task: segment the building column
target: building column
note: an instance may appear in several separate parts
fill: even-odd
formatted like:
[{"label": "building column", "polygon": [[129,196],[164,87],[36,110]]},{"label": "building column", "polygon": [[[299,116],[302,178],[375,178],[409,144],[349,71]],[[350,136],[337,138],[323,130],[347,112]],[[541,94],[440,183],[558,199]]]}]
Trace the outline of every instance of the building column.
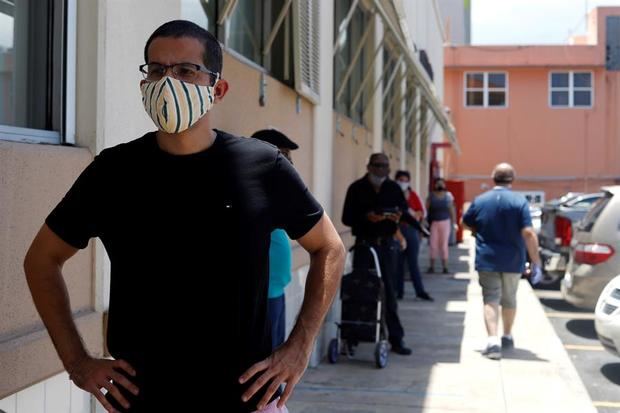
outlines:
[{"label": "building column", "polygon": [[334,3],[329,0],[320,0],[320,21],[319,25],[320,41],[320,103],[313,107],[313,176],[312,187],[313,193],[329,215],[333,212],[332,202],[333,138],[334,134],[333,107],[332,101],[333,91],[333,70],[334,18]]}]

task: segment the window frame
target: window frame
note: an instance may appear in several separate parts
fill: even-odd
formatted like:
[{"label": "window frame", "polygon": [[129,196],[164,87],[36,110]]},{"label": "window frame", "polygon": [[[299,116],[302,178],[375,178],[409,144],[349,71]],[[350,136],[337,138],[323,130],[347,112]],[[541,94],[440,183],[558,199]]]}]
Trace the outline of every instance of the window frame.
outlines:
[{"label": "window frame", "polygon": [[[370,128],[371,121],[365,108],[372,102],[368,100],[372,94],[369,87],[374,87],[374,77],[365,85],[355,107],[350,106],[356,93],[355,86],[360,86],[367,71],[374,71],[373,55],[376,51],[373,42],[374,36],[372,31],[366,39],[355,67],[347,80],[347,84],[338,102],[335,99],[338,87],[334,85],[332,97],[332,110],[336,113],[349,119],[353,124],[365,128]],[[347,28],[346,44],[337,51],[332,60],[334,84],[342,80],[337,75],[337,65],[336,60],[341,58],[345,48],[348,55],[348,60],[343,62],[342,75],[346,74],[346,69],[350,64],[358,43],[353,44],[353,40],[359,40],[363,37],[364,29],[372,16],[372,12],[361,1],[356,7]],[[339,27],[342,22],[335,22],[338,15],[336,11],[337,5],[334,1],[334,40],[337,40]],[[343,20],[346,16],[346,13],[353,2],[349,2],[345,7],[341,2],[340,4],[344,11]],[[369,62],[373,62],[372,66],[368,68]],[[371,29],[376,31],[376,27]],[[376,59],[381,58],[377,55]]]},{"label": "window frame", "polygon": [[[594,95],[594,71],[590,70],[551,70],[548,74],[548,106],[552,109],[592,109],[594,106],[595,93]],[[552,93],[555,91],[568,91],[569,95],[569,100],[568,105],[554,105],[552,101]],[[590,105],[580,105],[576,106],[574,103],[574,93],[577,91],[590,91]],[[590,76],[590,87],[574,87],[574,73],[582,74],[587,72]],[[553,74],[569,74],[568,87],[552,87],[552,80]]]},{"label": "window frame", "polygon": [[[291,63],[289,79],[281,79],[272,69],[268,69],[268,65],[267,60],[271,58],[274,48],[266,55],[262,53],[267,37],[273,28],[276,19],[274,19],[268,27],[266,23],[267,19],[266,14],[273,6],[273,2],[268,5],[264,2],[260,2],[258,6],[260,10],[260,27],[257,29],[260,34],[260,51],[259,49],[260,62],[256,62],[231,46],[230,33],[231,20],[239,7],[236,3],[233,10],[226,17],[222,24],[219,23],[226,5],[226,0],[215,0],[215,14],[213,18],[215,28],[213,33],[222,46],[222,50],[240,62],[264,74],[266,74],[290,88],[295,89],[295,66],[293,50],[285,50],[283,60]],[[288,15],[284,20],[278,30],[276,37],[279,36],[281,31],[286,31],[286,25],[290,24],[291,46],[293,43],[293,33],[295,29],[293,15],[293,4],[289,4]],[[209,28],[201,25],[204,29],[209,30]],[[183,3],[181,7],[183,10]]]},{"label": "window frame", "polygon": [[52,11],[47,24],[51,24],[52,38],[56,51],[50,58],[49,67],[51,79],[47,79],[46,87],[49,94],[48,98],[52,101],[49,105],[51,127],[57,129],[40,129],[4,124],[0,124],[0,141],[18,142],[23,143],[60,145],[67,144],[71,145],[75,144],[76,113],[76,54],[77,0],[57,0],[52,5]]},{"label": "window frame", "polygon": [[[506,71],[465,71],[463,75],[463,106],[468,109],[505,109],[509,107],[509,73]],[[488,79],[490,74],[502,74],[505,78],[505,86],[502,88],[489,87]],[[478,74],[483,74],[483,88],[474,87],[476,88],[469,88],[467,84],[467,79],[469,74],[473,75]],[[478,92],[482,91],[483,95],[483,105],[470,105],[467,101],[467,93],[470,92]],[[489,94],[492,92],[504,92],[505,98],[503,105],[489,105]]]}]

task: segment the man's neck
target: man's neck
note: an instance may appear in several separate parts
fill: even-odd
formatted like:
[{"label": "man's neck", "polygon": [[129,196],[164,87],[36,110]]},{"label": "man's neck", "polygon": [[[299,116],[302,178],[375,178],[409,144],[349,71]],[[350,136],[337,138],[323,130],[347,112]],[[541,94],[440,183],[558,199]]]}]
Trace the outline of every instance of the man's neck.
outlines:
[{"label": "man's neck", "polygon": [[216,137],[216,133],[211,129],[209,120],[207,115],[190,128],[178,134],[170,134],[159,130],[156,134],[159,147],[164,151],[174,155],[186,155],[200,152],[205,150],[212,146]]},{"label": "man's neck", "polygon": [[512,185],[510,184],[496,184],[494,188],[495,189],[511,189]]}]

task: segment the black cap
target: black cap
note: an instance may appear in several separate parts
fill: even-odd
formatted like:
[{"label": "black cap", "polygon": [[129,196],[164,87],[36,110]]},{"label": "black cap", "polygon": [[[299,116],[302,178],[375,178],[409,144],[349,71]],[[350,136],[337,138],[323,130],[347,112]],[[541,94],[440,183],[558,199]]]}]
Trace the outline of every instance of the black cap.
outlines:
[{"label": "black cap", "polygon": [[265,129],[257,131],[251,137],[270,143],[278,148],[282,148],[291,150],[295,150],[299,148],[299,146],[284,134],[274,129]]}]

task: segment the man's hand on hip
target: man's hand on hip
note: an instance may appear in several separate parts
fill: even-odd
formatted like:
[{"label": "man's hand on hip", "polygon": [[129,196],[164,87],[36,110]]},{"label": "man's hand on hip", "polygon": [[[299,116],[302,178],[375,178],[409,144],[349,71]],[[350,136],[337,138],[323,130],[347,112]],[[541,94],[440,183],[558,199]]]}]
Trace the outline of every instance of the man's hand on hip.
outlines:
[{"label": "man's hand on hip", "polygon": [[278,407],[284,406],[287,400],[291,395],[294,388],[301,378],[308,364],[312,348],[300,350],[298,346],[295,346],[288,340],[266,359],[253,365],[241,376],[239,380],[242,384],[261,373],[259,377],[255,381],[242,396],[242,400],[247,401],[257,393],[260,389],[269,384],[263,397],[257,405],[258,410],[264,408],[280,386],[281,384],[286,383],[285,389],[278,402]]},{"label": "man's hand on hip", "polygon": [[81,360],[72,367],[69,376],[76,386],[94,395],[97,399],[109,413],[116,413],[117,411],[106,399],[101,390],[105,388],[124,408],[129,408],[129,403],[119,390],[118,385],[122,386],[135,395],[139,392],[138,388],[126,378],[124,374],[120,373],[120,369],[132,376],[136,375],[135,370],[126,362],[122,360],[115,360],[99,359],[88,357]]}]

